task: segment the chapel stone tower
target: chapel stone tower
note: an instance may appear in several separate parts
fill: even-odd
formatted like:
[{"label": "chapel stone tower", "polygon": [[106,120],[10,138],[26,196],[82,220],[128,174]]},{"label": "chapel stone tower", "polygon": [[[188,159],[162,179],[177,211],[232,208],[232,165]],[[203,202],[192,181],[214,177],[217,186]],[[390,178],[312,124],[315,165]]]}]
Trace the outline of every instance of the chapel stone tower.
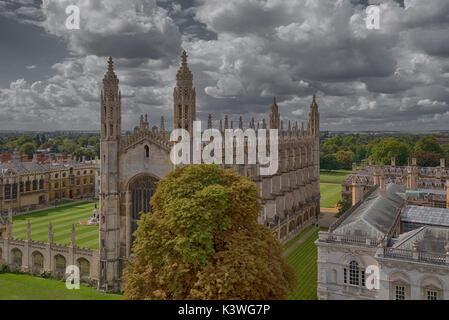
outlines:
[{"label": "chapel stone tower", "polygon": [[120,268],[119,259],[120,224],[119,220],[120,216],[119,177],[119,154],[121,135],[121,93],[119,90],[119,80],[114,72],[112,58],[109,58],[108,65],[108,70],[103,80],[103,89],[101,93],[101,129],[100,152],[101,161],[100,170],[100,242],[99,246],[100,250],[100,274],[99,289],[106,291],[114,291],[119,289],[118,284]]},{"label": "chapel stone tower", "polygon": [[[318,110],[318,106],[315,99],[315,95],[313,95],[312,101],[309,112],[308,117],[308,132],[309,136],[313,139],[312,149],[313,161],[313,170],[312,177],[319,177],[320,169],[320,156],[319,152],[320,141],[319,143],[320,135],[320,116]],[[320,192],[319,181],[314,181],[313,186],[313,194],[315,198],[316,204],[316,217],[318,217],[320,210]]]},{"label": "chapel stone tower", "polygon": [[177,81],[174,90],[174,112],[173,123],[174,129],[182,128],[187,130],[192,135],[193,121],[196,120],[196,95],[195,88],[193,88],[193,76],[187,64],[187,54],[184,50],[181,57],[182,59],[182,63],[180,68],[177,73],[176,77]]}]

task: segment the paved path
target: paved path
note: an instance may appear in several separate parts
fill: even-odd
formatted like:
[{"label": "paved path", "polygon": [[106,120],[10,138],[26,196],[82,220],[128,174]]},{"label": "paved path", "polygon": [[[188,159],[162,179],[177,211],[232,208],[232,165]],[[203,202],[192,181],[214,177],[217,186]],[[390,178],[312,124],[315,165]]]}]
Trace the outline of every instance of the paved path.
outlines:
[{"label": "paved path", "polygon": [[318,229],[315,225],[311,230],[310,230],[304,235],[300,238],[286,250],[283,252],[283,256],[285,257],[292,252],[302,243]]}]

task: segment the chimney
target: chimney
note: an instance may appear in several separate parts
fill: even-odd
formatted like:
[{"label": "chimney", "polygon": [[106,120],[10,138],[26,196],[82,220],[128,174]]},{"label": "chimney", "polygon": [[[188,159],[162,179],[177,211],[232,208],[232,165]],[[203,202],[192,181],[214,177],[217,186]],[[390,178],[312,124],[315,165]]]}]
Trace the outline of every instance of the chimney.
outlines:
[{"label": "chimney", "polygon": [[385,179],[383,167],[381,167],[380,178],[380,191],[382,195],[386,195],[386,179]]},{"label": "chimney", "polygon": [[352,172],[354,175],[357,171],[357,166],[356,162],[353,162],[352,165]]},{"label": "chimney", "polygon": [[369,166],[372,166],[372,159],[370,156],[368,160],[369,162]]},{"label": "chimney", "polygon": [[391,160],[391,166],[394,167],[396,166],[395,157],[392,157]]},{"label": "chimney", "polygon": [[361,169],[364,169],[365,167],[365,160],[361,160]]},{"label": "chimney", "polygon": [[445,168],[445,158],[440,158],[440,166],[441,168]]},{"label": "chimney", "polygon": [[416,166],[416,158],[412,158],[412,166]]}]

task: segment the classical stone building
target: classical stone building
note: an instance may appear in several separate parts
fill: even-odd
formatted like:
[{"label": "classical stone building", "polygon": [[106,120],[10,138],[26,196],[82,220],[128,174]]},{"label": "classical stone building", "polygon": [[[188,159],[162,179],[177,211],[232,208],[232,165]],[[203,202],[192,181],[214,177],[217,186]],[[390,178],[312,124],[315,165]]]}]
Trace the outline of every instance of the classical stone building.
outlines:
[{"label": "classical stone building", "polygon": [[373,165],[369,159],[368,166],[363,160],[360,171],[356,169],[356,163],[353,164],[353,172],[342,182],[342,199],[351,198],[353,206],[360,201],[369,190],[375,186],[379,186],[381,182],[398,184],[406,187],[409,201],[415,201],[416,204],[437,207],[445,207],[449,208],[449,194],[445,191],[449,186],[446,181],[449,179],[449,170],[445,166],[445,159],[440,159],[440,166],[436,167],[420,167],[416,165],[416,159],[412,158],[411,164],[407,166],[396,166],[395,158],[391,158],[391,165],[386,166]]},{"label": "classical stone building", "polygon": [[[319,239],[315,242],[318,248],[318,286],[317,291],[318,299],[327,300],[343,299],[416,300],[430,300],[449,299],[449,209],[425,206],[419,206],[416,199],[409,200],[406,188],[400,184],[388,183],[382,178],[380,185],[375,185],[349,210],[340,217],[330,228],[328,232],[319,232]],[[378,270],[378,285],[370,276],[373,270]]]},{"label": "classical stone building", "polygon": [[[119,289],[123,263],[130,255],[133,239],[132,233],[136,230],[140,212],[151,212],[149,201],[156,188],[155,182],[161,179],[174,168],[170,158],[171,143],[162,118],[160,127],[154,126],[150,128],[147,116],[141,116],[139,125],[122,137],[121,119],[122,97],[119,88],[119,80],[113,69],[113,62],[110,57],[107,72],[103,80],[103,88],[101,95],[100,204],[101,211],[100,226],[100,278],[99,289],[107,291]],[[268,125],[269,129],[279,129],[279,170],[272,176],[260,176],[260,166],[251,164],[221,165],[226,168],[233,168],[239,173],[245,176],[250,176],[259,188],[264,208],[259,217],[259,222],[268,224],[283,242],[293,237],[318,216],[320,196],[319,189],[319,118],[318,107],[314,97],[310,109],[307,129],[288,123],[288,129],[284,130],[276,101],[270,106]],[[187,64],[187,56],[185,51],[182,56],[182,63],[176,77],[176,86],[173,92],[173,129],[182,128],[192,132],[193,122],[196,118],[196,94],[193,85],[193,76]],[[220,132],[233,127],[233,123],[225,117],[224,122],[220,120]],[[259,129],[260,124],[251,119],[249,127],[253,129]],[[212,128],[212,118],[209,114],[208,128]],[[263,119],[261,127],[267,129],[267,121]],[[238,126],[243,130],[243,121],[241,117]]]},{"label": "classical stone building", "polygon": [[20,162],[17,153],[12,161],[0,163],[0,214],[5,214],[11,206],[14,210],[14,214],[59,200],[94,197],[96,190],[98,186],[95,179],[95,172],[98,171],[98,160],[86,161],[73,161],[40,163],[36,161],[26,162]]}]

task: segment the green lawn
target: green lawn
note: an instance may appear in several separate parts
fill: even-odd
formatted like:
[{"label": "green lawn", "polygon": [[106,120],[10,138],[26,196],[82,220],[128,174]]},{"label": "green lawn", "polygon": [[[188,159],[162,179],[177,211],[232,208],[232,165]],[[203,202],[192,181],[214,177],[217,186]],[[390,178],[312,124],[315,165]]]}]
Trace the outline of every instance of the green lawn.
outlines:
[{"label": "green lawn", "polygon": [[347,176],[353,172],[350,170],[321,170],[320,173],[320,179],[321,181],[332,182],[340,184],[344,181]]},{"label": "green lawn", "polygon": [[321,194],[320,205],[322,207],[333,208],[336,203],[341,199],[341,185],[337,184],[320,183],[320,196]]},{"label": "green lawn", "polygon": [[0,300],[118,300],[122,299],[122,296],[117,294],[103,294],[90,287],[80,286],[80,290],[68,290],[66,287],[65,282],[54,280],[39,278],[30,275],[6,273],[0,273]]},{"label": "green lawn", "polygon": [[289,299],[296,300],[315,300],[317,296],[317,248],[314,243],[317,239],[319,230],[326,230],[322,228],[321,229],[317,230],[311,235],[292,252],[287,257],[287,261],[294,269],[298,280],[298,284],[296,288],[289,297]]},{"label": "green lawn", "polygon": [[302,237],[313,228],[312,226],[308,226],[300,233],[291,240],[288,242],[283,246],[284,250],[288,249],[291,245],[292,245],[298,240]]},{"label": "green lawn", "polygon": [[48,225],[51,220],[53,226],[54,240],[55,243],[69,245],[71,238],[71,230],[72,224],[75,224],[75,231],[76,245],[82,247],[94,249],[98,249],[99,243],[98,239],[99,235],[98,226],[84,226],[79,224],[79,221],[86,220],[92,215],[95,203],[91,202],[86,202],[70,205],[60,208],[50,209],[23,215],[17,216],[13,218],[13,236],[22,239],[26,239],[27,229],[27,221],[30,220],[31,224],[31,239],[46,242],[48,241]]}]

